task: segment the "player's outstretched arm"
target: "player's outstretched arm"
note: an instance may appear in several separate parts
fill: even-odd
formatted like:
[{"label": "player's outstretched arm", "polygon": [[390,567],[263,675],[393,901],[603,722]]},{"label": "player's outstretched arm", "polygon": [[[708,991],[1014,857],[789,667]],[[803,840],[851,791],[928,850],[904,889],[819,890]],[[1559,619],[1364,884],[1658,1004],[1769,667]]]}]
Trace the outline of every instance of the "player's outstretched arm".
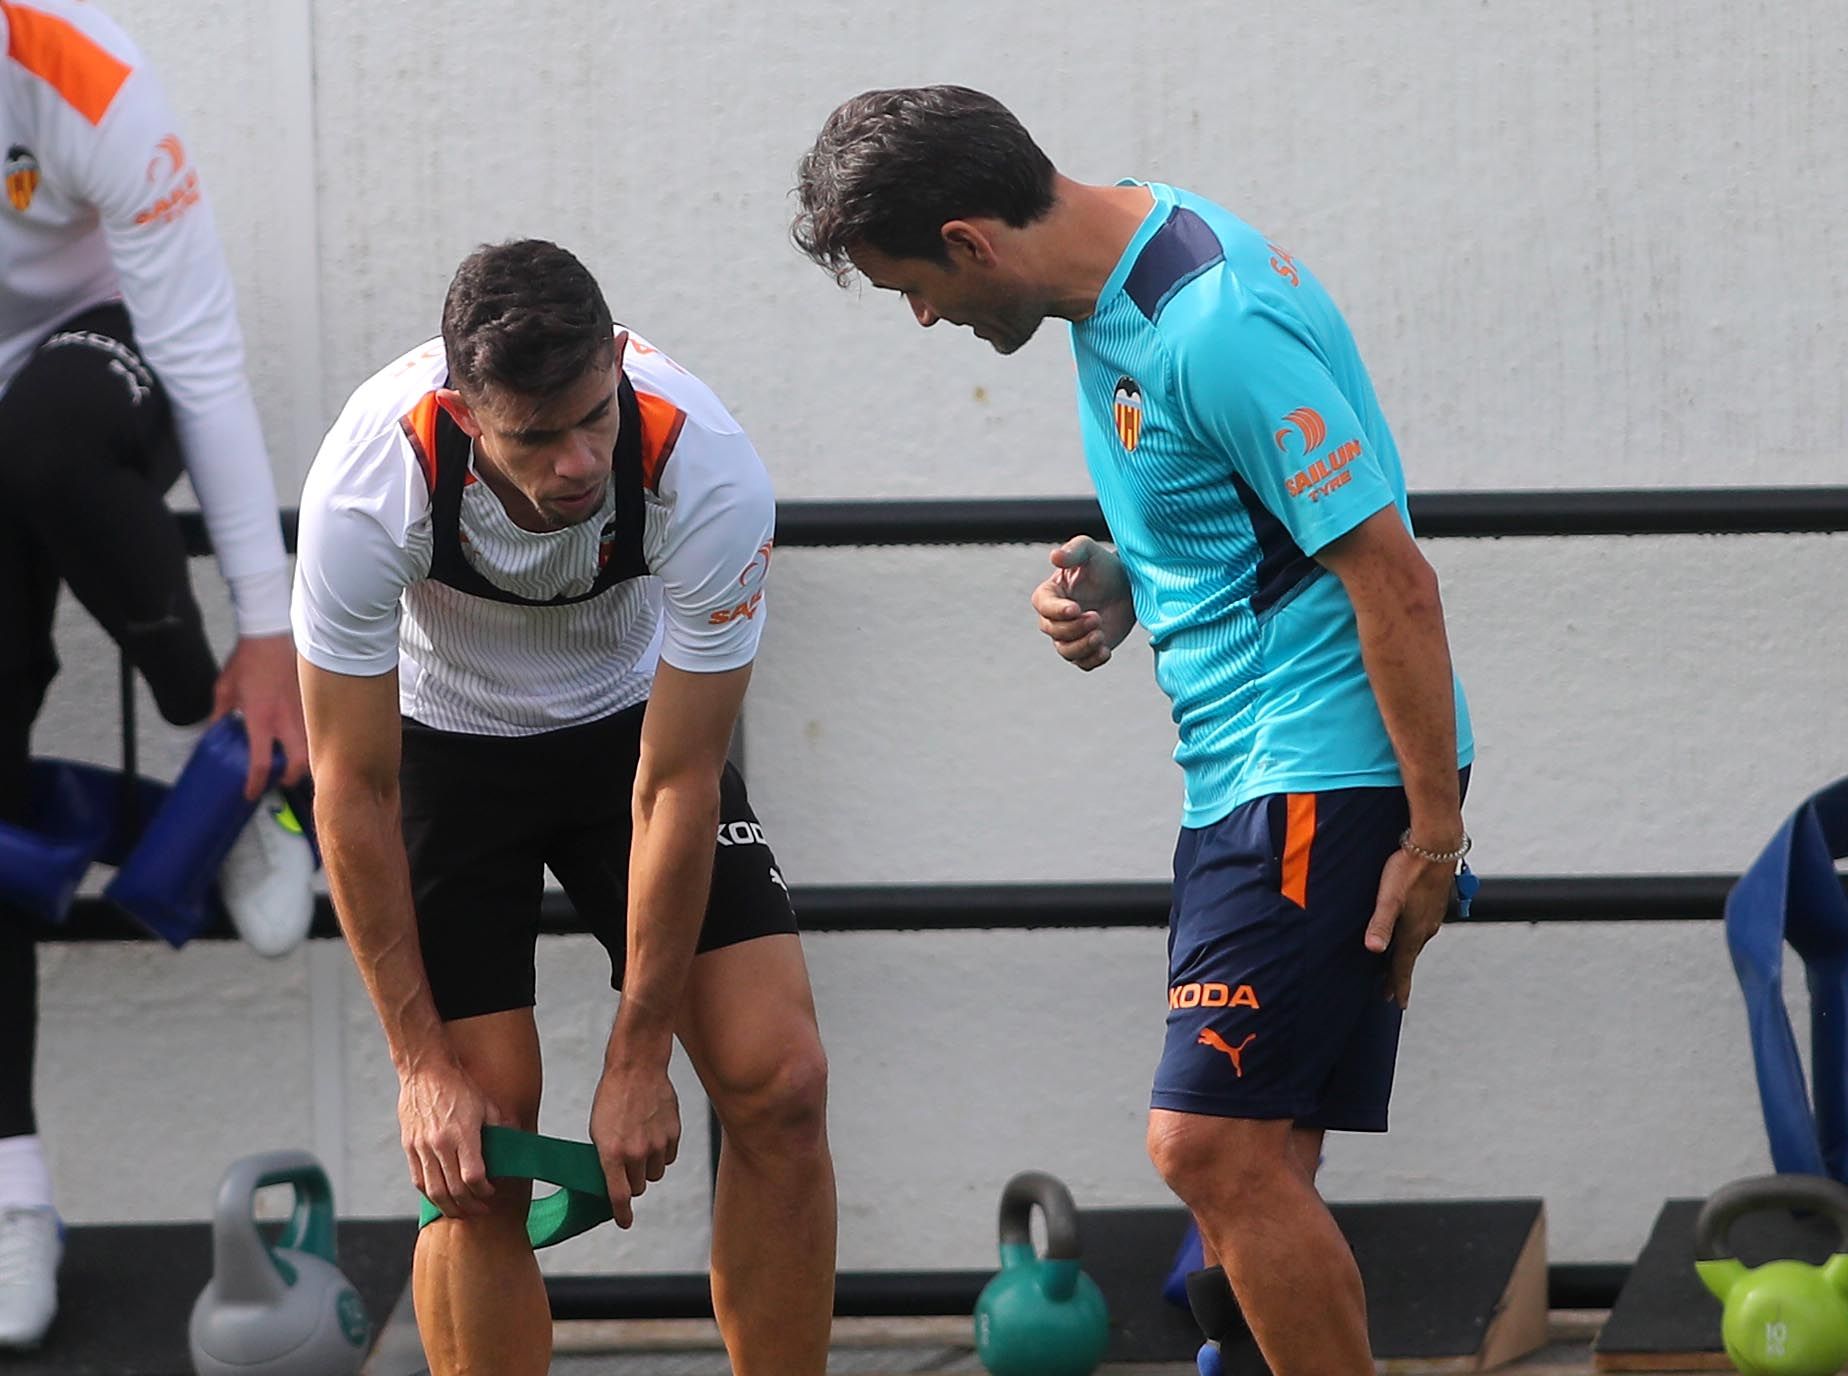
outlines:
[{"label": "player's outstretched arm", "polygon": [[401,727],[397,672],[365,677],[329,672],[303,659],[299,661],[311,764],[316,779],[315,822],[336,913],[383,1029],[400,1082],[401,1137],[414,1186],[451,1217],[485,1213],[493,1187],[487,1179],[480,1146],[482,1125],[502,1119],[457,1061],[430,992],[418,938],[400,812],[399,777]]},{"label": "player's outstretched arm", "polygon": [[626,959],[621,1001],[592,1111],[591,1136],[601,1152],[617,1223],[627,1228],[633,1220],[632,1199],[662,1177],[677,1155],[680,1131],[677,1100],[667,1072],[685,987],[707,904],[720,809],[720,779],[750,676],[750,666],[717,673],[686,672],[663,662],[657,670],[645,719],[634,795]]}]

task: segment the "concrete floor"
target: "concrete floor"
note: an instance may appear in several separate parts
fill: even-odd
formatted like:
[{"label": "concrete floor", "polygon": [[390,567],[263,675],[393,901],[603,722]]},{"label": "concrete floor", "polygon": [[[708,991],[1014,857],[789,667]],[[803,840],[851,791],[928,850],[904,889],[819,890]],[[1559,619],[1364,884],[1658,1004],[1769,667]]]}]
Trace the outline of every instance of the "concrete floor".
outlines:
[{"label": "concrete floor", "polygon": [[[730,1370],[710,1323],[560,1324],[557,1331],[557,1354],[551,1371],[560,1376],[729,1376]],[[980,1374],[982,1370],[971,1349],[967,1319],[841,1321],[829,1365],[830,1376],[908,1376],[912,1373]],[[1550,1343],[1545,1349],[1500,1370],[1520,1376],[1587,1376],[1594,1371],[1590,1344],[1605,1316],[1601,1311],[1556,1312],[1550,1320]],[[1105,1365],[1096,1376],[1194,1376],[1192,1364],[1166,1365]],[[1394,1376],[1418,1376],[1457,1368],[1395,1363],[1382,1371]]]},{"label": "concrete floor", "polygon": [[[730,1376],[730,1368],[711,1322],[651,1321],[564,1323],[555,1326],[554,1376]],[[982,1369],[972,1350],[968,1319],[870,1319],[837,1321],[829,1376],[911,1376],[915,1373],[941,1373],[945,1376],[980,1376]],[[1591,1344],[1606,1316],[1603,1311],[1556,1311],[1550,1316],[1548,1346],[1500,1370],[1515,1376],[1591,1376],[1594,1371]],[[413,1331],[400,1329],[383,1341],[362,1376],[420,1376],[424,1369]],[[1103,1365],[1095,1376],[1194,1376],[1194,1366],[1185,1364]],[[1457,1365],[1396,1362],[1381,1368],[1382,1376],[1438,1376],[1458,1371]],[[1693,1376],[1686,1372],[1661,1372],[1657,1376]]]}]

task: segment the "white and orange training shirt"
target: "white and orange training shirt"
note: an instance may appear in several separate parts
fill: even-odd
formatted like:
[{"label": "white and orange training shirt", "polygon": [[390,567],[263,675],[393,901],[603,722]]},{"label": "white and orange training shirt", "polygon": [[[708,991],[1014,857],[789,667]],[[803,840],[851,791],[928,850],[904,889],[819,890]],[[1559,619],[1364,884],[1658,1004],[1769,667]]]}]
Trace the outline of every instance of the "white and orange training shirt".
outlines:
[{"label": "white and orange training shirt", "polygon": [[94,5],[78,0],[0,0],[0,148],[4,153],[5,202],[0,202],[0,391],[6,389],[37,345],[72,316],[118,298],[126,305],[140,352],[167,390],[182,454],[232,597],[240,635],[288,631],[288,564],[279,529],[275,486],[247,379],[232,285],[199,178],[159,85],[127,35]]},{"label": "white and orange training shirt", "polygon": [[[592,722],[647,699],[658,661],[692,673],[742,668],[754,659],[765,620],[764,590],[774,537],[775,503],[769,476],[748,437],[706,385],[631,331],[622,366],[639,402],[644,500],[641,551],[648,571],[581,601],[535,606],[477,597],[432,577],[434,445],[416,438],[436,413],[431,397],[449,376],[440,338],[406,354],[360,385],[325,439],[307,478],[301,502],[293,612],[296,648],[311,663],[332,673],[371,677],[398,670],[402,714],[437,730],[517,737]],[[463,554],[473,570],[502,592],[537,601],[587,595],[595,584],[618,493],[613,480],[598,513],[581,524],[547,533],[517,527],[487,483],[475,480],[472,450],[457,522]]]}]

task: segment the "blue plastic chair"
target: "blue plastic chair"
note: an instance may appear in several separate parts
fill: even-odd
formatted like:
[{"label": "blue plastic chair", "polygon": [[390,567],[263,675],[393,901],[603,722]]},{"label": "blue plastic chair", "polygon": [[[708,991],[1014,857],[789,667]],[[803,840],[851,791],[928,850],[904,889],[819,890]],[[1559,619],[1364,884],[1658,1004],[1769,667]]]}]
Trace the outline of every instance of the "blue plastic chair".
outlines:
[{"label": "blue plastic chair", "polygon": [[[1825,1175],[1848,1184],[1848,900],[1834,861],[1848,852],[1848,779],[1843,779],[1810,797],[1791,815],[1729,893],[1725,907],[1726,938],[1745,1001],[1757,1080],[1774,1165],[1777,1172]],[[1783,947],[1787,942],[1804,962],[1810,995],[1813,1110],[1781,987]]]}]

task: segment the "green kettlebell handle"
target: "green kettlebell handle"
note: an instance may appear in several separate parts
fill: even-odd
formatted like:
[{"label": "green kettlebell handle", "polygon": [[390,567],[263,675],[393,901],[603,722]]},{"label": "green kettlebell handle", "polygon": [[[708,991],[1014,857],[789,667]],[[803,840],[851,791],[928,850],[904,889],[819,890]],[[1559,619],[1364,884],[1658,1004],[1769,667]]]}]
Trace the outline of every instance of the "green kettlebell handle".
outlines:
[{"label": "green kettlebell handle", "polygon": [[[1050,1300],[1069,1300],[1078,1282],[1081,1245],[1078,1214],[1072,1195],[1062,1182],[1045,1172],[1027,1171],[1010,1178],[1002,1192],[998,1213],[1000,1255],[1004,1270],[1033,1264],[1040,1266],[1040,1287]],[[1036,1257],[1031,1235],[1031,1214],[1037,1206],[1045,1219],[1048,1245],[1043,1259]]]},{"label": "green kettlebell handle", "polygon": [[[216,1204],[214,1231],[214,1276],[225,1301],[273,1302],[283,1285],[294,1283],[294,1270],[275,1252],[293,1250],[314,1254],[330,1264],[336,1264],[336,1228],[331,1183],[318,1161],[306,1152],[289,1149],[235,1160],[222,1180]],[[291,1185],[294,1195],[291,1213],[274,1248],[264,1242],[253,1219],[252,1204],[257,1191],[275,1185]]]},{"label": "green kettlebell handle", "polygon": [[278,1240],[277,1248],[311,1253],[332,1264],[337,1262],[336,1226],[331,1185],[323,1169],[315,1162],[304,1168],[288,1169],[259,1180],[258,1189],[283,1183],[294,1187],[294,1201],[290,1216]]},{"label": "green kettlebell handle", "polygon": [[1760,1210],[1782,1207],[1814,1211],[1827,1217],[1835,1226],[1839,1240],[1836,1256],[1848,1251],[1848,1188],[1828,1177],[1802,1174],[1777,1174],[1740,1180],[1723,1187],[1708,1200],[1697,1216],[1694,1232],[1696,1262],[1734,1261],[1728,1235],[1732,1224],[1741,1217]]},{"label": "green kettlebell handle", "polygon": [[[509,1128],[488,1126],[482,1132],[484,1161],[489,1178],[517,1178],[558,1185],[560,1190],[533,1200],[528,1214],[527,1233],[534,1250],[555,1245],[609,1220],[613,1215],[601,1162],[594,1144],[550,1137]],[[440,1210],[425,1197],[420,1196],[420,1229],[442,1217]]]}]

